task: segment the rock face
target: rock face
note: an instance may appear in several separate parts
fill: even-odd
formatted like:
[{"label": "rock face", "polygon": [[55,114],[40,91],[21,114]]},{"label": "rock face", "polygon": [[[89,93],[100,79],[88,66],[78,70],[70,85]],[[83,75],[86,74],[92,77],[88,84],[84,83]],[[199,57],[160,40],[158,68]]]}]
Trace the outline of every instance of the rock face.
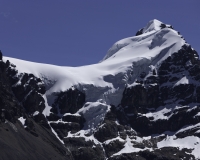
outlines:
[{"label": "rock face", "polygon": [[84,94],[77,89],[73,89],[71,88],[65,92],[62,92],[58,94],[57,98],[52,106],[54,107],[52,108],[58,108],[61,114],[67,113],[71,113],[73,114],[77,112],[83,105],[85,102],[85,94]]},{"label": "rock face", "polygon": [[[198,54],[190,45],[185,42],[179,32],[175,31],[171,25],[168,25],[154,19],[137,32],[136,36],[119,41],[111,47],[101,63],[91,66],[94,67],[98,66],[94,73],[90,73],[93,68],[84,65],[80,73],[78,70],[69,68],[65,69],[61,68],[49,66],[51,71],[62,72],[60,80],[57,73],[45,75],[43,75],[43,65],[40,74],[19,70],[17,64],[9,60],[5,61],[0,51],[0,135],[1,157],[4,159],[49,159],[90,160],[147,160],[154,159],[161,160],[200,159],[199,148],[200,150],[200,62]],[[87,79],[87,78],[102,69],[97,78]],[[136,51],[139,47],[141,51],[149,51],[145,54]],[[124,60],[119,63],[114,63],[115,58],[119,58],[115,61]],[[133,54],[137,55],[131,58],[127,57]],[[69,70],[69,75],[64,73]],[[107,74],[103,73],[104,68]],[[25,65],[30,65],[26,61]],[[172,43],[174,39],[178,40]]]},{"label": "rock face", "polygon": [[17,116],[19,116],[23,114],[23,107],[19,104],[17,100],[14,96],[11,89],[11,84],[9,82],[9,78],[7,77],[6,70],[6,64],[1,61],[0,62],[0,89],[1,87],[0,94],[0,111],[1,121],[4,122],[7,120],[9,120],[11,122],[16,122],[17,118]]},{"label": "rock face", "polygon": [[2,53],[0,49],[0,60],[2,60]]},{"label": "rock face", "polygon": [[51,109],[51,113],[47,118],[50,122],[50,126],[52,127],[57,134],[60,139],[62,140],[65,138],[64,137],[68,136],[68,132],[75,133],[79,131],[83,128],[85,120],[83,116],[79,115],[74,115],[83,105],[85,102],[85,94],[80,91],[76,89],[70,89],[65,92],[59,92],[61,93],[57,94],[57,97],[54,102]]},{"label": "rock face", "polygon": [[[194,73],[199,73],[200,62],[198,59],[198,54],[188,46],[183,46],[178,52],[169,57],[164,61],[162,63],[155,74],[150,76],[141,76],[141,80],[133,87],[128,87],[124,90],[123,97],[121,102],[121,106],[127,115],[133,114],[127,118],[132,127],[141,134],[146,136],[152,134],[162,133],[167,130],[174,131],[178,130],[184,126],[199,123],[198,118],[193,118],[195,114],[199,112],[199,107],[194,108],[192,111],[188,111],[190,103],[200,103],[198,91],[200,78]],[[170,118],[156,121],[153,121],[153,117],[142,116],[142,114],[147,114],[151,110],[157,110],[160,106],[164,106],[167,105],[171,105],[172,108],[175,104],[176,105],[186,106],[167,113],[166,116],[170,116]],[[191,81],[188,83],[182,82],[186,84],[178,84],[178,83],[185,80]],[[189,117],[186,121],[185,117]],[[176,121],[176,123],[173,122]]]},{"label": "rock face", "polygon": [[[2,137],[0,140],[1,155],[1,159],[67,159],[66,150],[53,134],[52,134],[50,129],[45,128],[34,121],[33,117],[30,117],[29,111],[24,107],[23,103],[19,103],[22,102],[18,100],[16,92],[13,92],[14,86],[12,89],[12,81],[10,78],[10,73],[8,77],[8,73],[12,72],[10,69],[10,64],[0,61],[0,136]],[[20,117],[25,119],[25,127],[18,120]],[[34,104],[32,107],[36,109],[38,104]],[[28,106],[28,99],[26,102]],[[22,94],[24,94],[25,90]]]},{"label": "rock face", "polygon": [[71,153],[74,159],[78,160],[79,159],[85,160],[90,159],[95,159],[104,160],[105,158],[105,156],[101,146],[99,145],[95,145],[95,143],[91,141],[85,141],[85,139],[83,138],[78,137],[76,138],[65,138],[64,141]]}]

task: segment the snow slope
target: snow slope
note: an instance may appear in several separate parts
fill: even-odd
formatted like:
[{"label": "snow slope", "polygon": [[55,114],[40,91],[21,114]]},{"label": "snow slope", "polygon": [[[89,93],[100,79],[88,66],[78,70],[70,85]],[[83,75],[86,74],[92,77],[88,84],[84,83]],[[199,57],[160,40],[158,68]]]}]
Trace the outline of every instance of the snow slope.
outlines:
[{"label": "snow slope", "polygon": [[[167,28],[161,30],[159,26],[163,23],[157,20],[151,20],[147,25],[143,31],[144,32],[142,35],[126,38],[115,43],[108,52],[105,59],[100,63],[86,66],[76,67],[64,67],[37,63],[25,61],[8,57],[4,57],[4,61],[8,60],[17,66],[18,71],[22,73],[24,72],[33,74],[37,77],[39,77],[43,79],[47,79],[55,83],[48,91],[48,94],[55,92],[63,91],[68,89],[72,86],[79,85],[77,84],[84,85],[91,84],[97,87],[103,87],[116,88],[113,84],[112,78],[104,78],[109,75],[114,76],[120,73],[125,74],[127,71],[133,64],[137,66],[139,65],[143,65],[146,63],[151,63],[156,60],[158,61],[162,60],[181,48],[181,47],[185,42],[177,32],[171,29]],[[161,58],[159,55],[165,48],[169,48]]]}]

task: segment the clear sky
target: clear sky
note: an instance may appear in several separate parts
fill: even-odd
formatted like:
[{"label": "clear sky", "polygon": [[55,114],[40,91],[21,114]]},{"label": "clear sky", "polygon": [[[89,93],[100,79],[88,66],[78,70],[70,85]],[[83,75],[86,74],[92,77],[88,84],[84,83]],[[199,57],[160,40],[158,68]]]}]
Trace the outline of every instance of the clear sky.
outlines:
[{"label": "clear sky", "polygon": [[138,30],[146,25],[149,20],[157,19],[167,24],[171,24],[174,28],[182,34],[188,43],[200,53],[200,0],[142,0],[33,0],[0,0],[0,48],[5,56],[17,58],[31,61],[68,66],[80,66],[99,62],[105,55],[108,49],[118,40],[135,35]]}]

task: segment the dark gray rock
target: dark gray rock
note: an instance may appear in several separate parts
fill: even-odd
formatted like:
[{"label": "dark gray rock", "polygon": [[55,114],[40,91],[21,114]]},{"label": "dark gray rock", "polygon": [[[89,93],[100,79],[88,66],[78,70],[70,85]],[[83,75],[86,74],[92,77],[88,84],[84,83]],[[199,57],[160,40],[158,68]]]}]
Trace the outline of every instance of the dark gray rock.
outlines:
[{"label": "dark gray rock", "polygon": [[107,144],[103,144],[104,150],[105,148],[106,156],[109,157],[113,155],[113,154],[118,152],[122,149],[124,148],[124,143],[119,141],[120,140],[117,140],[113,141]]},{"label": "dark gray rock", "polygon": [[96,145],[94,142],[90,141],[85,141],[84,138],[65,138],[64,141],[66,147],[67,147],[74,159],[75,160],[89,160],[87,159],[94,160],[105,160],[105,156],[106,156],[103,151],[103,149],[100,145]]},{"label": "dark gray rock", "polygon": [[85,120],[83,116],[81,114],[80,116],[76,115],[66,115],[62,117],[62,120],[66,122],[74,122],[80,124],[80,127],[83,128],[84,126]]},{"label": "dark gray rock", "polygon": [[[72,158],[66,155],[67,150],[66,149],[51,132],[50,128],[46,128],[41,125],[36,123],[30,115],[27,115],[27,113],[23,106],[19,102],[12,90],[12,81],[10,81],[10,75],[7,73],[17,73],[15,72],[8,72],[8,66],[10,66],[10,63],[5,63],[0,60],[0,138],[0,151],[1,159],[27,159],[31,160],[44,159],[48,160],[51,159],[60,159],[58,160],[65,159],[70,159]],[[19,117],[25,117],[25,128],[18,120]],[[41,123],[41,117],[40,120]]]},{"label": "dark gray rock", "polygon": [[31,90],[29,94],[28,92],[27,98],[26,96],[23,102],[23,105],[25,108],[27,112],[27,113],[32,114],[36,111],[39,111],[41,114],[45,107],[45,102],[42,96],[37,91],[33,90],[32,92]]},{"label": "dark gray rock", "polygon": [[2,60],[2,55],[3,57],[1,50],[0,51],[0,60]]},{"label": "dark gray rock", "polygon": [[79,131],[80,131],[81,127],[79,123],[72,122],[66,123],[58,122],[60,123],[52,123],[54,122],[50,123],[50,125],[56,132],[60,138],[61,139],[62,139],[67,136],[69,131],[71,131],[71,133],[75,133]]},{"label": "dark gray rock", "polygon": [[60,92],[57,96],[57,98],[52,106],[55,108],[58,107],[60,109],[60,113],[62,114],[67,113],[72,113],[72,114],[76,112],[82,107],[85,102],[85,94],[80,91],[77,89],[71,89],[70,87],[70,89],[64,92]]},{"label": "dark gray rock", "polygon": [[137,32],[135,36],[139,36],[139,35],[143,34],[143,28],[138,31]]}]

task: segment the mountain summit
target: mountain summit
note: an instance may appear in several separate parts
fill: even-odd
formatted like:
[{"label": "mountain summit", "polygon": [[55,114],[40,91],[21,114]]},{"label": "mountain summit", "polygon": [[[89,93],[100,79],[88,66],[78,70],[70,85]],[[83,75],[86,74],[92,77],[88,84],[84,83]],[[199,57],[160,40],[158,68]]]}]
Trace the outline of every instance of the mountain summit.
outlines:
[{"label": "mountain summit", "polygon": [[[148,22],[146,26],[138,31],[135,36],[123,39],[115,43],[109,50],[101,62],[96,64],[78,67],[64,67],[30,62],[3,56],[1,63],[1,87],[2,93],[0,94],[1,102],[1,116],[3,128],[11,126],[14,131],[19,130],[21,132],[13,132],[9,134],[12,138],[17,134],[26,135],[27,146],[34,144],[36,151],[39,152],[35,156],[32,150],[25,154],[20,144],[24,140],[20,139],[16,145],[9,146],[9,139],[3,132],[1,137],[6,136],[4,144],[12,149],[19,147],[20,149],[18,157],[21,159],[30,156],[34,159],[41,158],[48,159],[52,156],[57,156],[52,159],[73,159],[77,160],[96,159],[120,160],[129,159],[164,159],[168,160],[175,159],[200,159],[199,148],[200,150],[200,132],[199,128],[200,124],[200,75],[200,62],[197,52],[183,39],[182,35],[171,26],[154,19]],[[47,148],[48,157],[38,151]],[[28,134],[33,137],[34,141],[28,138]],[[6,156],[7,152],[3,150],[2,155]],[[40,146],[37,146],[36,141],[40,141]],[[14,151],[12,158],[18,154]]]}]

